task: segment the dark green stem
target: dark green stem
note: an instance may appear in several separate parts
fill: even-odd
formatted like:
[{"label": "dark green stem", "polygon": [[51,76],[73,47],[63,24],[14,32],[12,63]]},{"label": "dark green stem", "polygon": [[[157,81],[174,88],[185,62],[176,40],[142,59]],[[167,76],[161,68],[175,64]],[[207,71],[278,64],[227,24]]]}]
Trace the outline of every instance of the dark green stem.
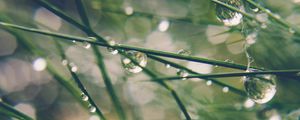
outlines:
[{"label": "dark green stem", "polygon": [[21,120],[34,120],[34,119],[19,111],[14,108],[10,105],[2,101],[1,100],[0,98],[0,113],[2,113],[10,116],[13,117],[17,118]]}]

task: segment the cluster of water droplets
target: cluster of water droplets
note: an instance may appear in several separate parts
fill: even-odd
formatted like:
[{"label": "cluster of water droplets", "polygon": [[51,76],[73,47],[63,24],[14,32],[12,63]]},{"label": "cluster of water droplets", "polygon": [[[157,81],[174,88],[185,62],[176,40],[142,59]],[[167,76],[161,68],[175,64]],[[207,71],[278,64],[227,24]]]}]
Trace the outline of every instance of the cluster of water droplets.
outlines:
[{"label": "cluster of water droplets", "polygon": [[119,53],[120,52],[116,49],[112,48],[114,46],[118,44],[110,37],[106,37],[105,39],[106,39],[109,46],[110,46],[112,47],[107,47],[108,52],[113,55],[115,55]]},{"label": "cluster of water droplets", "polygon": [[94,37],[88,37],[89,40],[87,41],[79,42],[75,40],[72,41],[73,43],[86,49],[89,49],[91,47],[91,43],[88,41],[94,41],[98,40]]},{"label": "cluster of water droplets", "polygon": [[[177,75],[180,75],[178,76],[183,77],[182,80],[186,80],[185,76],[186,78],[189,74],[190,73],[185,70],[181,69],[177,69]],[[189,50],[181,49],[177,52],[177,54],[187,56],[191,55],[191,52]]]},{"label": "cluster of water droplets", "polygon": [[[126,56],[122,56],[121,58],[121,62],[126,71],[130,72],[131,73],[138,73],[142,71],[143,69],[140,67],[145,67],[147,64],[147,55],[141,52],[130,50],[125,52]],[[134,60],[135,62],[131,61]]]}]

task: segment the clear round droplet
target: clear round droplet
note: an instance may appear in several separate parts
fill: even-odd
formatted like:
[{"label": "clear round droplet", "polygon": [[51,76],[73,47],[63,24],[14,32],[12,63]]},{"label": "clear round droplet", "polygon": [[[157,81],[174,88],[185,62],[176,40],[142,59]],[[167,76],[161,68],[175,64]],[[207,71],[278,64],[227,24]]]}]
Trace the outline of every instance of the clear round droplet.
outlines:
[{"label": "clear round droplet", "polygon": [[47,68],[47,63],[45,59],[43,58],[38,58],[34,60],[32,64],[33,65],[33,69],[36,71],[41,71],[45,70],[46,66]]},{"label": "clear round droplet", "polygon": [[191,55],[191,52],[189,50],[181,49],[176,53],[178,54],[187,56]]},{"label": "clear round droplet", "polygon": [[74,43],[76,43],[76,41],[74,40],[71,41]]},{"label": "clear round droplet", "polygon": [[88,109],[89,107],[89,112],[93,113],[96,112],[96,108],[92,105],[89,105]]},{"label": "clear round droplet", "polygon": [[[222,5],[217,4],[216,7],[216,15],[218,20],[222,22],[226,26],[235,26],[241,23],[242,21],[243,15],[240,13],[230,9]],[[241,1],[239,0],[228,0],[224,1],[225,0],[221,1],[224,2],[224,3],[232,6],[239,9],[239,10],[244,11],[244,8]]]},{"label": "clear round droplet", "polygon": [[134,9],[130,6],[128,6],[124,8],[124,11],[126,15],[132,15],[134,13]]},{"label": "clear round droplet", "polygon": [[186,80],[185,76],[186,77],[190,74],[185,70],[180,70],[177,72],[177,76],[178,75],[181,77],[183,77],[182,80]]},{"label": "clear round droplet", "polygon": [[255,102],[261,104],[265,103],[271,100],[274,96],[276,92],[276,86],[275,79],[276,81],[276,76],[272,75],[258,75],[254,76],[249,76],[243,77],[244,79],[244,84],[245,90],[249,98]]},{"label": "clear round droplet", "polygon": [[81,95],[81,99],[84,101],[88,101],[89,99],[89,98],[86,94],[82,93]]},{"label": "clear round droplet", "polygon": [[78,67],[77,66],[73,66],[72,68],[71,66],[71,71],[73,72],[77,72],[78,71]]},{"label": "clear round droplet", "polygon": [[126,71],[133,73],[138,73],[142,71],[142,68],[139,66],[145,67],[147,64],[147,58],[146,54],[136,51],[130,50],[131,51],[126,51],[126,55],[127,55],[138,63],[141,66],[136,65],[135,63],[131,61],[132,60],[123,56],[122,55],[121,60],[122,64]]},{"label": "clear round droplet", "polygon": [[65,60],[62,60],[62,65],[66,66],[68,64],[68,60],[67,59],[63,59]]},{"label": "clear round droplet", "polygon": [[167,68],[170,68],[172,66],[169,64],[165,64],[166,69]]},{"label": "clear round droplet", "polygon": [[228,93],[229,92],[229,88],[227,87],[223,87],[222,91],[225,93]]},{"label": "clear round droplet", "polygon": [[212,85],[212,81],[210,80],[209,79],[206,83],[207,86],[211,86]]},{"label": "clear round droplet", "polygon": [[164,32],[168,30],[170,23],[168,20],[164,20],[160,21],[160,22],[158,26],[158,30],[162,32]]},{"label": "clear round droplet", "polygon": [[250,99],[247,99],[244,103],[243,107],[244,106],[246,108],[252,108],[255,104],[255,102]]}]

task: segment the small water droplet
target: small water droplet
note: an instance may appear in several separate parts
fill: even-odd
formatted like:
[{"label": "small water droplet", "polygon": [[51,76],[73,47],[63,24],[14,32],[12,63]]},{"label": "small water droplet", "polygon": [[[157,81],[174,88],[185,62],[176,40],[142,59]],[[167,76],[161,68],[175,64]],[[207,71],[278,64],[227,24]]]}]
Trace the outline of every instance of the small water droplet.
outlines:
[{"label": "small water droplet", "polygon": [[[244,84],[245,90],[249,98],[253,100],[255,102],[261,104],[265,103],[271,100],[274,96],[276,92],[276,85],[275,80],[276,82],[276,76],[274,75],[256,75],[254,76],[247,76],[243,78],[246,79],[242,81],[244,81]],[[249,72],[255,71],[257,70],[249,70]]]},{"label": "small water droplet", "polygon": [[128,6],[124,8],[125,14],[128,15],[132,15],[134,13],[134,9],[130,6]]},{"label": "small water droplet", "polygon": [[300,76],[300,72],[299,72],[295,75]]},{"label": "small water droplet", "polygon": [[[217,4],[216,7],[216,15],[218,20],[224,23],[225,26],[235,26],[241,23],[242,21],[243,15],[240,13],[223,6],[224,5],[221,5]],[[224,2],[226,4],[227,4],[239,9],[239,10],[244,11],[244,7],[242,3],[240,2],[242,1],[237,0],[231,1],[233,0],[229,0],[227,1],[221,1]]]},{"label": "small water droplet", "polygon": [[162,32],[164,32],[168,30],[170,23],[168,20],[164,20],[160,21],[160,22],[158,26],[158,30]]},{"label": "small water droplet", "polygon": [[88,101],[89,98],[86,94],[82,93],[81,95],[81,99],[84,101]]},{"label": "small water droplet", "polygon": [[73,72],[77,72],[78,71],[78,67],[77,66],[73,66],[72,68],[71,66],[71,71]]},{"label": "small water droplet", "polygon": [[207,86],[211,86],[212,85],[212,81],[210,80],[209,79],[206,83]]},{"label": "small water droplet", "polygon": [[289,33],[294,34],[295,32],[296,31],[292,28],[289,28]]},{"label": "small water droplet", "polygon": [[74,40],[71,41],[74,43],[76,43],[76,41]]},{"label": "small water droplet", "polygon": [[67,59],[63,59],[62,61],[62,65],[66,66],[68,64],[68,60]]},{"label": "small water droplet", "polygon": [[255,102],[248,98],[244,103],[244,107],[246,108],[250,108],[254,106],[255,104]]},{"label": "small water droplet", "polygon": [[[109,52],[113,55],[119,54],[118,53],[119,51],[118,50],[111,47],[107,47],[108,52]],[[116,42],[110,38],[106,38],[108,39],[108,45],[111,46],[115,46],[116,44]]]},{"label": "small water droplet", "polygon": [[229,92],[229,88],[227,87],[223,87],[222,91],[225,93]]},{"label": "small water droplet", "polygon": [[216,68],[220,67],[218,65],[214,65],[215,69]]},{"label": "small water droplet", "polygon": [[84,44],[84,48],[89,49],[91,46],[91,44],[87,42],[82,43]]},{"label": "small water droplet", "polygon": [[32,64],[33,64],[33,69],[36,71],[42,71],[47,67],[47,63],[45,59],[43,58],[38,58],[34,60]]},{"label": "small water droplet", "polygon": [[127,55],[137,62],[140,66],[134,64],[134,62],[133,62],[128,58],[122,56],[121,59],[122,64],[125,69],[129,72],[134,73],[138,73],[142,71],[142,68],[139,66],[145,67],[147,64],[147,58],[146,54],[145,54],[141,52],[130,50],[131,51],[126,51],[126,55]]},{"label": "small water droplet", "polygon": [[165,64],[166,69],[167,68],[170,68],[172,66],[169,64]]},{"label": "small water droplet", "polygon": [[189,50],[181,49],[176,53],[178,54],[187,56],[191,55],[191,52]]},{"label": "small water droplet", "polygon": [[278,19],[281,19],[281,16],[278,14],[274,14],[274,17]]},{"label": "small water droplet", "polygon": [[227,60],[224,60],[224,62],[230,63],[234,63],[234,61],[229,59],[225,59]]},{"label": "small water droplet", "polygon": [[177,72],[177,76],[178,75],[181,77],[183,77],[182,80],[186,80],[185,76],[186,77],[190,74],[185,70],[180,70]]},{"label": "small water droplet", "polygon": [[88,39],[90,39],[92,41],[97,41],[97,38],[95,37],[88,37]]},{"label": "small water droplet", "polygon": [[89,108],[89,112],[93,113],[96,112],[96,108],[90,104],[88,107]]}]

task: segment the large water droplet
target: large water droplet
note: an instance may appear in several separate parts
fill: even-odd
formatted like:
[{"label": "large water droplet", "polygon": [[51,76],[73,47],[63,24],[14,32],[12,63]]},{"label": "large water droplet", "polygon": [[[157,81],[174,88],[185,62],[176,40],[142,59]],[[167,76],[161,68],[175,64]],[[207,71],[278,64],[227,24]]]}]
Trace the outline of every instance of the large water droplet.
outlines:
[{"label": "large water droplet", "polygon": [[[255,102],[261,104],[265,103],[271,100],[274,96],[276,92],[276,86],[275,79],[276,81],[276,76],[272,75],[258,75],[254,76],[249,76],[243,77],[244,79],[244,84],[245,90],[249,98]],[[254,70],[250,70],[250,72],[252,71]]]},{"label": "large water droplet", "polygon": [[92,105],[91,104],[87,107],[89,108],[89,112],[93,113],[96,112],[96,108]]},{"label": "large water droplet", "polygon": [[[241,13],[234,11],[222,5],[218,4],[216,6],[216,14],[219,21],[223,22],[225,26],[234,26],[240,24],[242,20],[243,16]],[[239,10],[244,11],[244,8],[241,1],[239,0],[223,0],[221,1],[236,8],[241,9]]]},{"label": "large water droplet", "polygon": [[81,99],[84,101],[88,101],[89,98],[86,94],[82,93],[81,95]]},{"label": "large water droplet", "polygon": [[135,63],[131,61],[131,59],[124,57],[121,58],[121,61],[124,68],[129,72],[134,73],[138,73],[142,71],[142,68],[139,66],[145,67],[147,64],[147,58],[146,54],[136,51],[130,50],[131,51],[126,51],[126,55],[127,55],[137,62],[140,66],[136,65]]}]

